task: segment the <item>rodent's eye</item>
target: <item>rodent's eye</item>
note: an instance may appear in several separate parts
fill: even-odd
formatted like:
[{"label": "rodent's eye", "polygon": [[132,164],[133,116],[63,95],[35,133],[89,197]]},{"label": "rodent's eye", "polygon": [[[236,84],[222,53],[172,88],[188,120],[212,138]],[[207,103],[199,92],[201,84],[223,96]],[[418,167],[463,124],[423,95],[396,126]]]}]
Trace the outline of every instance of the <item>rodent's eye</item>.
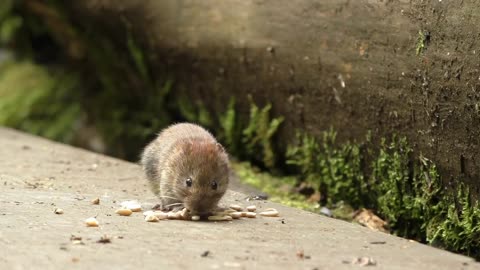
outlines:
[{"label": "rodent's eye", "polygon": [[217,182],[216,181],[212,181],[211,186],[213,190],[216,190],[218,186]]},{"label": "rodent's eye", "polygon": [[191,187],[192,185],[192,179],[191,178],[187,178],[186,181],[186,183],[187,187]]}]

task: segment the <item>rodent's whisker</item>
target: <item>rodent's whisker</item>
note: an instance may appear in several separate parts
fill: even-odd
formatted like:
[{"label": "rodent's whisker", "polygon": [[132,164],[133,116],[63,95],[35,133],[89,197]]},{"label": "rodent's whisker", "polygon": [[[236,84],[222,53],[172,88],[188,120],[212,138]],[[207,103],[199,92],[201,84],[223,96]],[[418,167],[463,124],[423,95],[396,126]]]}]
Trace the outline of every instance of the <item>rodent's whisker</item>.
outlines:
[{"label": "rodent's whisker", "polygon": [[166,208],[173,206],[180,205],[185,205],[182,203],[175,203],[171,204],[164,206]]},{"label": "rodent's whisker", "polygon": [[180,200],[178,198],[169,196],[157,196],[160,198],[166,198],[176,200]]}]

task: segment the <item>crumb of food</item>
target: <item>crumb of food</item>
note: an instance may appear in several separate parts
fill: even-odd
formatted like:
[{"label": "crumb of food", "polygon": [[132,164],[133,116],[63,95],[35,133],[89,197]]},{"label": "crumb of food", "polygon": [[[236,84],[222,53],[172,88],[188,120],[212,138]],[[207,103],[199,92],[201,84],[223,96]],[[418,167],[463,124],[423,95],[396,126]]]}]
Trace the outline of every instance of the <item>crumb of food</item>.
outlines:
[{"label": "crumb of food", "polygon": [[272,217],[277,217],[279,216],[279,212],[276,209],[272,208],[267,208],[269,209],[264,209],[266,210],[259,213],[261,216]]},{"label": "crumb of food", "polygon": [[87,219],[86,218],[85,222],[87,226],[88,227],[98,227],[99,225],[99,223],[95,217],[91,217]]},{"label": "crumb of food", "polygon": [[54,213],[58,215],[60,215],[64,213],[64,210],[60,208],[55,208]]},{"label": "crumb of food", "polygon": [[123,208],[127,208],[133,211],[134,212],[138,212],[142,211],[142,208],[140,204],[136,201],[125,201],[121,203],[121,207]]},{"label": "crumb of food", "polygon": [[148,215],[145,217],[145,221],[150,222],[158,222],[159,220],[159,218],[157,216],[153,215]]},{"label": "crumb of food", "polygon": [[233,218],[232,217],[227,215],[228,216],[210,216],[209,215],[208,220],[213,221],[231,221]]},{"label": "crumb of food", "polygon": [[239,212],[243,210],[242,206],[236,204],[232,204],[228,207],[234,210]]},{"label": "crumb of food", "polygon": [[99,205],[100,203],[100,199],[98,198],[93,199],[91,202],[93,205]]},{"label": "crumb of food", "polygon": [[134,212],[130,209],[126,208],[121,208],[119,210],[118,208],[115,212],[119,215],[124,216],[129,216]]},{"label": "crumb of food", "polygon": [[238,218],[242,217],[242,212],[235,212],[228,214],[234,219],[240,219]]}]

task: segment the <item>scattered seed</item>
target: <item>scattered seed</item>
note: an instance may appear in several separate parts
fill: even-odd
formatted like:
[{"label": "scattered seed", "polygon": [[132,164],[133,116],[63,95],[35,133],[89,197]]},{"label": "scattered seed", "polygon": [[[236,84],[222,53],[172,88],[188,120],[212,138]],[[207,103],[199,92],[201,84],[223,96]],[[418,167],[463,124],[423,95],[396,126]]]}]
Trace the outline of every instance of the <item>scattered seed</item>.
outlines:
[{"label": "scattered seed", "polygon": [[121,209],[117,209],[116,212],[118,215],[123,216],[129,216],[134,212],[130,209],[126,208],[119,208]]},{"label": "scattered seed", "polygon": [[153,213],[159,220],[163,220],[168,218],[168,214],[164,212],[160,211],[156,211]]},{"label": "scattered seed", "polygon": [[145,216],[154,215],[160,220],[167,219],[168,217],[168,213],[160,211],[152,211],[151,210],[143,212],[144,217]]},{"label": "scattered seed", "polygon": [[201,257],[207,257],[210,253],[210,251],[206,250],[208,251],[203,252],[201,255]]},{"label": "scattered seed", "polygon": [[200,220],[200,216],[196,215],[195,215],[191,217],[191,220],[194,221],[199,221]]},{"label": "scattered seed", "polygon": [[128,208],[133,212],[141,212],[142,210],[142,208],[140,204],[131,204],[133,205],[129,205]]},{"label": "scattered seed", "polygon": [[145,221],[150,222],[158,222],[159,220],[159,218],[155,215],[148,215],[145,217]]},{"label": "scattered seed", "polygon": [[134,212],[138,212],[142,211],[142,208],[140,204],[136,201],[125,201],[121,203],[121,205],[123,208],[127,208],[133,211]]},{"label": "scattered seed", "polygon": [[95,205],[99,205],[100,203],[100,199],[98,198],[96,198],[92,200],[91,203]]},{"label": "scattered seed", "polygon": [[55,208],[54,213],[58,215],[60,215],[64,213],[64,210],[60,208]]},{"label": "scattered seed", "polygon": [[213,221],[231,221],[232,219],[232,217],[230,216],[210,216],[209,215],[208,220]]},{"label": "scattered seed", "polygon": [[239,212],[243,210],[242,206],[235,204],[231,204],[229,207],[234,210],[236,211],[240,211]]},{"label": "scattered seed", "polygon": [[99,223],[95,217],[91,217],[87,219],[86,218],[85,222],[88,227],[98,227],[99,225]]},{"label": "scattered seed", "polygon": [[224,211],[218,212],[216,213],[219,214],[220,213],[225,214],[229,214],[234,212],[238,212],[236,210],[232,209],[226,209]]},{"label": "scattered seed", "polygon": [[170,219],[179,220],[177,219],[182,219],[182,212],[180,211],[175,212],[171,211],[167,213],[165,214],[167,214],[167,218]]},{"label": "scattered seed", "polygon": [[149,215],[153,215],[154,213],[154,211],[150,210],[143,212],[144,217],[145,216]]},{"label": "scattered seed", "polygon": [[240,219],[238,218],[242,217],[242,212],[234,212],[229,215],[234,219]]},{"label": "scattered seed", "polygon": [[183,209],[179,212],[180,214],[180,219],[186,220],[191,219],[189,211],[185,208]]},{"label": "scattered seed", "polygon": [[251,212],[255,212],[256,210],[256,206],[255,205],[251,205],[247,207],[246,206],[247,211]]},{"label": "scattered seed", "polygon": [[259,214],[263,216],[270,217],[277,217],[279,216],[279,212],[275,209],[271,208],[267,209],[265,209],[267,210],[259,213]]},{"label": "scattered seed", "polygon": [[245,213],[245,216],[249,218],[254,218],[256,217],[256,213],[255,212],[242,212],[242,217],[243,215],[243,213]]}]

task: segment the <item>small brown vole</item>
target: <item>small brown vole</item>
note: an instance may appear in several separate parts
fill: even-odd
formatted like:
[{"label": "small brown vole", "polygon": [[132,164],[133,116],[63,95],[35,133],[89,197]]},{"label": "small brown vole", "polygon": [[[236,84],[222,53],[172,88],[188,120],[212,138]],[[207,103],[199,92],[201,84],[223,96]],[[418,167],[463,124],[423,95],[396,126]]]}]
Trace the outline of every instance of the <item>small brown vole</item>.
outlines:
[{"label": "small brown vole", "polygon": [[229,166],[228,155],[224,149],[209,132],[197,125],[188,123],[179,123],[171,126],[161,131],[157,138],[148,145],[143,152],[141,162],[147,178],[154,193],[160,198],[162,208],[166,210],[179,209],[186,207],[192,214],[205,215],[214,211],[219,201],[226,191],[229,181]]}]

